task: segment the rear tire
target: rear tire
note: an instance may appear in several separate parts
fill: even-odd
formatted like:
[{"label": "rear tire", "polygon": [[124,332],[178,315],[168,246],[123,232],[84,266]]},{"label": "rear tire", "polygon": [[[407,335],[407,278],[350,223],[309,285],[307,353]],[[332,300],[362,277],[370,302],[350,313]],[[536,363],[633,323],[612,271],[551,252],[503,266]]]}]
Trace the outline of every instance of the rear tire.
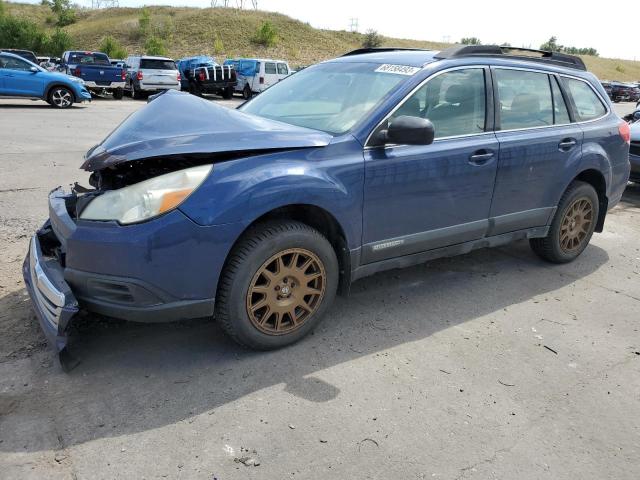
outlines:
[{"label": "rear tire", "polygon": [[305,224],[293,221],[265,223],[252,228],[240,241],[230,254],[220,279],[216,298],[215,317],[226,333],[237,342],[252,349],[267,350],[280,348],[300,340],[319,324],[320,320],[335,298],[338,281],[338,262],[332,246],[322,234]]},{"label": "rear tire", "polygon": [[52,88],[48,95],[47,102],[55,108],[62,109],[70,108],[73,104],[75,99],[73,94],[67,87],[57,86]]},{"label": "rear tire", "polygon": [[131,93],[132,99],[136,100],[142,98],[141,92],[137,89],[134,83],[132,83],[132,88]]},{"label": "rear tire", "polygon": [[224,99],[228,100],[233,98],[234,88],[232,87],[228,87],[224,89],[223,88],[222,95],[223,99]]},{"label": "rear tire", "polygon": [[599,201],[597,193],[591,184],[575,180],[567,189],[561,198],[547,237],[530,239],[530,245],[534,252],[544,260],[554,263],[566,263],[572,261],[580,255],[587,246],[592,236],[599,217]]},{"label": "rear tire", "polygon": [[252,97],[253,93],[251,89],[248,84],[246,84],[242,92],[243,97],[245,100],[249,100]]},{"label": "rear tire", "polygon": [[113,91],[113,98],[117,100],[122,100],[124,93],[123,89],[122,88],[118,88]]}]

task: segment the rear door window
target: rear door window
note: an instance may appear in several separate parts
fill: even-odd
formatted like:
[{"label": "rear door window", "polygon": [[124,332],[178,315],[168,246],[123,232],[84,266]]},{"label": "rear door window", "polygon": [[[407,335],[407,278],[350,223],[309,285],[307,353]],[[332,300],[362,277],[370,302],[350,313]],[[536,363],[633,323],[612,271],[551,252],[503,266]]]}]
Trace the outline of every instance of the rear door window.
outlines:
[{"label": "rear door window", "polygon": [[590,86],[585,82],[580,80],[564,77],[563,82],[567,87],[576,107],[577,121],[586,121],[595,119],[604,116],[607,111],[601,100]]},{"label": "rear door window", "polygon": [[275,63],[274,63],[269,62],[265,63],[265,74],[277,74],[276,65]]},{"label": "rear door window", "polygon": [[289,72],[288,69],[287,65],[282,63],[278,63],[277,66],[278,74],[283,75],[288,75]]},{"label": "rear door window", "polygon": [[551,80],[552,84],[552,90],[554,110],[554,124],[560,124],[558,125],[566,124],[570,123],[570,118],[567,106],[560,89],[556,78],[553,76]]},{"label": "rear door window", "polygon": [[143,69],[168,70],[176,70],[177,68],[174,61],[170,60],[152,59],[142,59],[140,62],[140,68]]},{"label": "rear door window", "polygon": [[495,69],[495,74],[500,112],[500,122],[501,130],[508,130],[548,126],[554,123],[553,107],[550,82],[548,74],[526,71],[502,69]]}]

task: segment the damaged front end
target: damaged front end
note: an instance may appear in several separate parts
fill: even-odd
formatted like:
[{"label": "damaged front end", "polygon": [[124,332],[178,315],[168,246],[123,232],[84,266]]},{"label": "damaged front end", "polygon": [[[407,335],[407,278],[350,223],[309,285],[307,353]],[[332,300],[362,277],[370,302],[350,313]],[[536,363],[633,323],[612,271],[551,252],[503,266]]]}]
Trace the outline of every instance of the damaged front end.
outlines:
[{"label": "damaged front end", "polygon": [[[49,219],[32,238],[23,269],[24,278],[42,328],[54,349],[61,354],[61,364],[67,351],[69,325],[80,308],[111,317],[137,321],[169,321],[181,318],[198,318],[212,315],[215,292],[211,284],[199,280],[221,270],[225,253],[237,238],[239,225],[230,222],[211,230],[194,222],[178,207],[197,189],[213,177],[216,164],[270,153],[327,146],[333,138],[328,134],[245,114],[187,94],[169,91],[129,117],[98,145],[87,152],[82,168],[91,173],[89,182],[93,189],[75,185],[69,193],[58,187],[49,194]],[[205,265],[200,258],[208,258],[211,263]]]},{"label": "damaged front end", "polygon": [[60,240],[68,237],[74,228],[74,223],[68,212],[67,201],[71,200],[70,204],[75,204],[76,194],[66,195],[60,188],[50,192],[49,202],[50,219],[36,233],[31,239],[28,253],[23,264],[23,275],[26,286],[32,300],[37,317],[50,345],[61,355],[61,363],[65,366],[64,358],[66,353],[67,339],[67,333],[72,317],[78,313],[79,309],[78,303],[70,287],[64,278],[65,247]]}]

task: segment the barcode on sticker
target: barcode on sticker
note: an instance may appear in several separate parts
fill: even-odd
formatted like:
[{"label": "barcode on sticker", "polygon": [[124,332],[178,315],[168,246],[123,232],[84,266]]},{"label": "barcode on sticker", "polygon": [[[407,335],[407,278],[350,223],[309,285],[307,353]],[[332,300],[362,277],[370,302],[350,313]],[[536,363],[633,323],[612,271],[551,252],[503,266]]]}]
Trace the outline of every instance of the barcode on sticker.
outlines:
[{"label": "barcode on sticker", "polygon": [[405,75],[409,76],[413,75],[421,69],[417,67],[403,65],[383,64],[376,69],[375,72],[387,73]]}]

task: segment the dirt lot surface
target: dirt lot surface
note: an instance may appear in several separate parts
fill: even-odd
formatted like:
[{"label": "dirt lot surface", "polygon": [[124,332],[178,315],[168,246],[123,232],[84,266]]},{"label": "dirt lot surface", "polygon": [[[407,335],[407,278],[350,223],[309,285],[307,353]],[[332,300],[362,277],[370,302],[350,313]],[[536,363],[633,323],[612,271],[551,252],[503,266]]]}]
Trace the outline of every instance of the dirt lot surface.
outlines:
[{"label": "dirt lot surface", "polygon": [[[86,181],[87,175],[78,169],[84,153],[144,102],[102,100],[61,113],[40,102],[0,100],[0,375],[0,477],[4,479],[146,479],[165,478],[206,479],[517,479],[638,479],[640,459],[640,186],[630,185],[621,204],[609,214],[604,234],[597,234],[583,255],[571,265],[552,266],[536,259],[525,242],[381,274],[355,283],[350,298],[339,298],[316,333],[291,348],[269,353],[249,352],[228,341],[212,319],[154,326],[120,322],[84,315],[73,342],[81,364],[69,374],[64,374],[45,342],[26,296],[20,270],[30,236],[47,217],[46,195],[54,186]],[[618,105],[626,114],[630,105]]]}]

